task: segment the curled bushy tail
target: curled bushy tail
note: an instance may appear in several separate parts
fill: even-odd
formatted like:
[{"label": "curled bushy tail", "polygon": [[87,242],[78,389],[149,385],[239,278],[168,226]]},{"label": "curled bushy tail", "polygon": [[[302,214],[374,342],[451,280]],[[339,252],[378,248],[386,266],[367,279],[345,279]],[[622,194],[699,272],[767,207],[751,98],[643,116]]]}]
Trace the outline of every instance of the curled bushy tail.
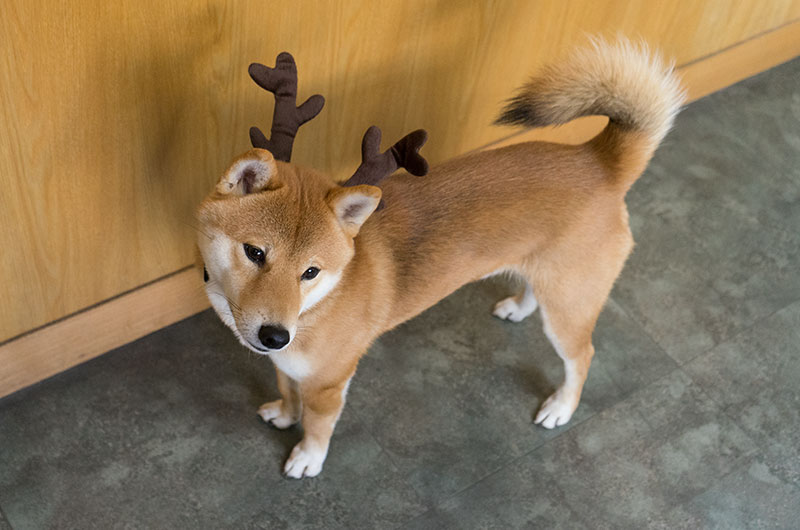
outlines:
[{"label": "curled bushy tail", "polygon": [[532,128],[566,123],[578,117],[590,115],[604,115],[609,117],[609,126],[593,142],[611,156],[618,166],[617,176],[629,185],[639,176],[660,142],[670,129],[686,96],[671,65],[664,63],[658,55],[651,53],[645,44],[635,44],[621,38],[613,45],[599,39],[593,39],[590,47],[577,50],[566,61],[548,66],[531,80],[509,102],[495,123],[502,124],[519,125]]}]

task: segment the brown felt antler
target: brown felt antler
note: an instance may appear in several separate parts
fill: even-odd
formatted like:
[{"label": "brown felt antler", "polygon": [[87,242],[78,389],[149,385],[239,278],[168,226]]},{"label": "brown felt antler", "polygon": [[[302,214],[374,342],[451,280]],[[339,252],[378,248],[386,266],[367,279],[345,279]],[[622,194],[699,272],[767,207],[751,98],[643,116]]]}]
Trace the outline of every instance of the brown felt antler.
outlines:
[{"label": "brown felt antler", "polygon": [[[381,132],[377,126],[371,126],[366,132],[362,141],[362,163],[353,175],[341,185],[345,187],[364,184],[377,185],[385,178],[400,168],[404,168],[410,173],[416,176],[426,175],[428,171],[428,162],[418,152],[427,140],[427,132],[421,129],[413,131],[394,144],[391,148],[380,154]],[[384,203],[381,199],[377,210],[384,208]]]},{"label": "brown felt antler", "polygon": [[403,168],[413,175],[420,176],[426,175],[428,171],[428,163],[418,152],[427,140],[427,131],[420,129],[410,133],[397,142],[387,151],[380,153],[381,132],[378,127],[372,126],[366,132],[362,141],[362,163],[353,175],[341,186],[354,186],[364,184],[376,185],[399,168]]},{"label": "brown felt antler", "polygon": [[276,59],[276,66],[271,68],[259,63],[254,63],[249,66],[249,73],[252,79],[261,87],[274,94],[275,98],[271,135],[269,139],[256,127],[250,127],[250,137],[253,147],[269,150],[277,160],[286,162],[290,161],[294,139],[300,126],[314,117],[322,110],[324,103],[324,97],[320,95],[313,95],[298,107],[296,103],[297,91],[297,68],[293,56],[286,52],[281,52]]}]

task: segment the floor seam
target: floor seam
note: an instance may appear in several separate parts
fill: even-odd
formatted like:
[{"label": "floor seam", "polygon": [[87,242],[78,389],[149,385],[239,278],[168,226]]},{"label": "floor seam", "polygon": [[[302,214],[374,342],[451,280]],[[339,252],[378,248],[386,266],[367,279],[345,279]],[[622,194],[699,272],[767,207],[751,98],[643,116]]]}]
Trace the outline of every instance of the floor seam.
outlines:
[{"label": "floor seam", "polygon": [[[568,429],[545,441],[533,448],[512,458],[507,462],[496,469],[479,478],[470,484],[435,503],[428,511],[413,518],[403,524],[404,526],[421,517],[431,511],[435,510],[443,504],[469,490],[485,480],[504,470],[521,459],[539,450],[568,433],[603,411],[613,406],[595,412],[578,422],[571,425]],[[539,426],[532,424],[533,427],[539,428]]]},{"label": "floor seam", "polygon": [[676,366],[680,366],[680,364],[675,358],[670,355],[666,349],[650,332],[643,321],[631,315],[631,313],[622,301],[619,300],[612,295],[609,295],[609,299],[613,301],[616,305],[620,307],[624,314],[641,329],[644,334],[658,347],[660,351],[670,359]]},{"label": "floor seam", "polygon": [[713,346],[707,349],[683,363],[678,364],[681,368],[688,365],[706,355],[710,353],[717,348],[726,343],[733,341],[742,335],[750,331],[758,325],[767,320],[773,317],[778,313],[799,302],[800,302],[800,299],[796,299],[768,314],[756,320],[742,329],[734,333],[730,336],[718,342]]}]

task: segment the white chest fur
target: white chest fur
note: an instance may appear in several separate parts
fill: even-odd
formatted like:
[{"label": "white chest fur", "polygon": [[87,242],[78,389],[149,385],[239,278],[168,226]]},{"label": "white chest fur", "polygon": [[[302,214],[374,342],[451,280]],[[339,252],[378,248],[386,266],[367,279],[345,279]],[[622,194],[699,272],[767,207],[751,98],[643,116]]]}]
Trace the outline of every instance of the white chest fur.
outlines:
[{"label": "white chest fur", "polygon": [[294,350],[290,350],[285,352],[277,352],[270,355],[271,359],[278,369],[295,381],[301,381],[311,373],[311,366],[309,361],[302,352]]}]

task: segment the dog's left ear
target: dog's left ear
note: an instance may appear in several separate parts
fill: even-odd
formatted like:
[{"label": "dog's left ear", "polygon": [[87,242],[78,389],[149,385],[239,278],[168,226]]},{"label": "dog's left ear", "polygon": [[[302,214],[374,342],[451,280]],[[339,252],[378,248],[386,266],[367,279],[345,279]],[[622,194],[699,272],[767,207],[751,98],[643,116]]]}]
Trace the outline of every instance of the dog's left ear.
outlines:
[{"label": "dog's left ear", "polygon": [[274,157],[269,151],[262,149],[253,149],[236,158],[216,186],[216,191],[223,195],[236,195],[240,196],[258,192],[276,187],[275,177],[277,172],[277,167]]},{"label": "dog's left ear", "polygon": [[329,192],[326,198],[327,203],[334,213],[345,232],[350,237],[355,237],[363,224],[379,205],[381,197],[381,191],[379,187],[368,185],[359,185],[350,187],[336,187]]}]

